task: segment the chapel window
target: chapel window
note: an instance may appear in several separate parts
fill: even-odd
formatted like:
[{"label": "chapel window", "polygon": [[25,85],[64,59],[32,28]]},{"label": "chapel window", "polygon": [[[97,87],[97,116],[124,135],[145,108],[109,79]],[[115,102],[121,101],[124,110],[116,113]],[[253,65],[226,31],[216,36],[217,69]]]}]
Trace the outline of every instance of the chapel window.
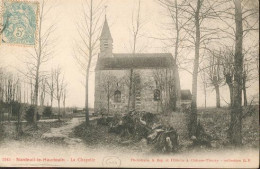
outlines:
[{"label": "chapel window", "polygon": [[160,99],[160,97],[161,93],[159,89],[155,89],[154,92],[154,101],[159,101]]},{"label": "chapel window", "polygon": [[121,92],[118,90],[117,89],[114,93],[114,102],[121,102]]}]

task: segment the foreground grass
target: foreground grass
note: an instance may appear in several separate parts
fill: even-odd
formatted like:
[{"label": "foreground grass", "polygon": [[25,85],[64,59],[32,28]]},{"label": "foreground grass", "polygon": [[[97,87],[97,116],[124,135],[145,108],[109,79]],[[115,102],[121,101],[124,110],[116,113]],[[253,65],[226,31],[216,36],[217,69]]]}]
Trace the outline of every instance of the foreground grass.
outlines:
[{"label": "foreground grass", "polygon": [[113,133],[109,133],[108,130],[108,126],[98,125],[96,120],[92,120],[94,121],[91,121],[89,126],[88,126],[84,123],[74,128],[73,132],[71,136],[72,137],[77,137],[83,140],[83,141],[86,145],[88,147],[92,149],[104,149],[111,150],[119,152],[125,151],[130,152],[148,152],[149,148],[140,142],[138,143],[133,142],[128,140],[130,138],[122,138],[118,135]]},{"label": "foreground grass", "polygon": [[[83,123],[73,129],[73,132],[68,136],[72,138],[80,138],[86,146],[94,150],[97,149],[104,149],[122,152],[134,152],[149,153],[151,149],[151,145],[146,145],[145,142],[137,142],[131,141],[131,138],[124,137],[123,138],[116,134],[108,132],[108,126],[97,125],[94,119],[88,127]],[[228,138],[227,131],[230,121],[230,114],[228,108],[221,108],[219,109],[213,108],[207,109],[198,109],[198,119],[205,129],[207,133],[214,138],[213,144],[213,148],[204,150],[210,151],[221,150],[221,149],[225,150],[231,146],[228,143]],[[23,135],[17,138],[16,127],[16,123],[4,123],[0,129],[0,142],[3,137],[5,141],[12,140],[17,140],[32,143],[42,143],[40,142],[64,145],[64,143],[60,140],[52,140],[52,142],[44,140],[41,136],[45,133],[51,130],[51,128],[57,128],[63,126],[69,119],[63,119],[62,121],[48,122],[38,122],[38,127],[36,128],[29,124],[25,123],[22,124]],[[175,112],[167,115],[163,114],[158,115],[159,121],[162,124],[174,127],[177,131],[179,135],[180,152],[187,152],[191,151],[190,146],[192,142],[188,137],[187,130],[187,114]],[[258,148],[259,144],[259,121],[258,123],[259,115],[259,110],[257,106],[255,112],[249,116],[243,119],[243,128],[242,132],[243,138],[243,144],[245,148]]]},{"label": "foreground grass", "polygon": [[[198,112],[198,118],[205,128],[207,132],[215,138],[217,139],[217,144],[221,147],[228,145],[228,138],[227,131],[229,127],[230,121],[230,110],[227,108],[218,108],[220,109],[213,108],[209,108],[205,109],[199,109]],[[242,124],[242,139],[243,145],[244,147],[257,148],[259,147],[259,120],[258,122],[259,116],[259,107],[255,105],[255,109],[254,111],[251,115],[244,118],[243,117]]]},{"label": "foreground grass", "polygon": [[22,133],[19,137],[17,134],[16,129],[16,123],[5,123],[3,126],[3,131],[4,139],[2,139],[6,141],[11,140],[16,140],[28,142],[44,142],[47,140],[43,140],[41,137],[43,134],[51,130],[51,128],[56,128],[60,127],[64,125],[68,119],[65,119],[61,121],[47,122],[38,122],[36,127],[33,125],[29,123],[22,123]]},{"label": "foreground grass", "polygon": [[[188,136],[187,127],[187,120],[188,116],[186,114],[177,112],[169,114],[158,115],[160,123],[170,126],[174,127],[177,131],[179,135],[179,141],[180,147],[179,152],[186,152],[195,150],[199,149],[207,151],[225,150],[233,147],[229,143],[227,132],[229,127],[230,119],[230,112],[228,108],[211,108],[205,109],[203,108],[198,110],[198,119],[205,129],[207,134],[211,135],[213,138],[212,144],[212,148],[200,147],[191,147],[192,143]],[[127,138],[122,138],[118,135],[113,133],[108,133],[108,126],[97,125],[96,121],[92,121],[90,126],[86,127],[85,123],[75,128],[73,132],[73,137],[79,137],[84,141],[87,146],[94,148],[98,147],[111,148],[116,148],[120,149],[134,150],[140,152],[148,152],[150,147],[145,146],[142,142],[137,142],[139,143],[131,142],[125,145],[124,143]],[[243,127],[242,131],[243,139],[243,148],[258,148],[259,141],[258,134],[258,124],[259,110],[256,106],[255,112],[249,116],[243,119]]]}]

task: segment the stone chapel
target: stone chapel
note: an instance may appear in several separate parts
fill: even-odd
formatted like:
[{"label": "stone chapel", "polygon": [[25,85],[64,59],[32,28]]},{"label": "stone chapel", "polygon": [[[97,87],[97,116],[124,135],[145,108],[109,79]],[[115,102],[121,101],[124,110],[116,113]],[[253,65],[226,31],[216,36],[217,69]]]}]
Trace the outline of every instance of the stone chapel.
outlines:
[{"label": "stone chapel", "polygon": [[[180,107],[180,100],[181,94],[180,87],[180,83],[178,71],[174,58],[171,53],[113,53],[113,41],[106,17],[105,18],[100,38],[100,52],[97,61],[95,71],[95,93],[94,112],[111,113],[125,113],[132,110],[139,111],[145,111],[153,113],[162,113],[168,111],[174,111]],[[130,78],[132,77],[132,92],[129,92],[130,88]],[[131,99],[129,99],[129,95],[131,95]],[[130,75],[132,69],[132,76]]]}]

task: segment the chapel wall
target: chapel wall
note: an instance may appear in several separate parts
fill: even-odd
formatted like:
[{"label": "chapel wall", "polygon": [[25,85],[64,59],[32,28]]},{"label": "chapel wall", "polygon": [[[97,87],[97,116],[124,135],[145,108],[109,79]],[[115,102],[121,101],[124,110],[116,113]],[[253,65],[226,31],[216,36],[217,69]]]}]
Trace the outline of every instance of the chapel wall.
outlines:
[{"label": "chapel wall", "polygon": [[[107,97],[108,91],[107,82],[111,83],[109,87],[110,88],[109,111],[111,113],[123,113],[127,112],[128,99],[129,91],[129,78],[130,70],[100,70],[102,71],[97,71],[96,75],[95,98],[95,111],[99,111],[102,109],[108,111],[108,101]],[[133,74],[138,74],[141,80],[140,83],[140,103],[135,105],[137,111],[147,111],[153,113],[161,113],[163,112],[161,104],[165,104],[165,102],[169,97],[169,93],[167,93],[165,89],[162,89],[161,92],[162,101],[158,101],[154,100],[154,90],[158,88],[158,84],[156,84],[155,79],[155,75],[156,71],[161,73],[165,79],[167,73],[168,78],[170,74],[169,71],[166,73],[166,69],[135,69]],[[118,89],[121,93],[121,102],[116,102],[113,93]]]}]

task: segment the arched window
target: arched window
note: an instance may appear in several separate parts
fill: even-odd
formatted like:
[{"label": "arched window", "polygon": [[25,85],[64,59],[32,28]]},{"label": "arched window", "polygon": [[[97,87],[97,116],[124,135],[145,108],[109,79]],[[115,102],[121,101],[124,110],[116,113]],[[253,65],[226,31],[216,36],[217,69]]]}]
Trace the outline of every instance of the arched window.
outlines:
[{"label": "arched window", "polygon": [[121,102],[121,92],[118,90],[117,89],[114,93],[114,102]]},{"label": "arched window", "polygon": [[160,96],[161,94],[159,89],[155,89],[154,92],[154,101],[159,101],[160,100]]}]

